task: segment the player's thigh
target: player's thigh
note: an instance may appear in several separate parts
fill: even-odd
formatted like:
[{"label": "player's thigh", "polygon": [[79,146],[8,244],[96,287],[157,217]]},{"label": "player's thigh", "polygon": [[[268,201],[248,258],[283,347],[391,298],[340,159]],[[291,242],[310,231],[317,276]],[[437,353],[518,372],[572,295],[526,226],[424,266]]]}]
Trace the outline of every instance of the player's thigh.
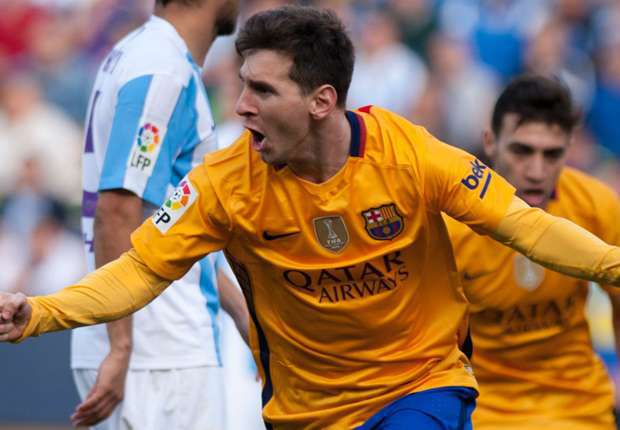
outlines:
[{"label": "player's thigh", "polygon": [[126,383],[127,388],[124,402],[123,419],[127,421],[133,429],[164,430],[174,429],[185,430],[219,430],[223,428],[223,394],[221,368],[205,366],[196,368],[182,369],[132,371],[132,380]]},{"label": "player's thigh", "polygon": [[185,428],[200,430],[222,430],[225,426],[225,402],[223,372],[223,368],[210,366],[180,370],[179,372],[182,383],[182,389],[178,392],[179,408],[179,412],[185,417],[189,417],[186,421],[192,425]]},{"label": "player's thigh", "polygon": [[75,385],[79,395],[82,400],[84,400],[94,385],[97,377],[97,371],[89,369],[74,369],[72,372]]}]

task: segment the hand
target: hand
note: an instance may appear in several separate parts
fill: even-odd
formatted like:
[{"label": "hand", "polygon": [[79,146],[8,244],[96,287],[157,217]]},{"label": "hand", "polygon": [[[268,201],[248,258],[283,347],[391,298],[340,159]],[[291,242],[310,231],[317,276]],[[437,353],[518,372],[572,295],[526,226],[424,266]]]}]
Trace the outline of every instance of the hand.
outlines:
[{"label": "hand", "polygon": [[32,313],[32,307],[28,302],[25,295],[21,293],[0,293],[0,341],[13,341],[19,339],[22,335],[26,326],[30,320]]},{"label": "hand", "polygon": [[77,407],[74,413],[71,417],[71,421],[74,426],[92,426],[109,417],[117,406],[122,401],[124,394],[124,390],[130,355],[127,353],[122,353],[110,352],[103,361],[99,369],[97,379],[94,385],[84,401]]}]

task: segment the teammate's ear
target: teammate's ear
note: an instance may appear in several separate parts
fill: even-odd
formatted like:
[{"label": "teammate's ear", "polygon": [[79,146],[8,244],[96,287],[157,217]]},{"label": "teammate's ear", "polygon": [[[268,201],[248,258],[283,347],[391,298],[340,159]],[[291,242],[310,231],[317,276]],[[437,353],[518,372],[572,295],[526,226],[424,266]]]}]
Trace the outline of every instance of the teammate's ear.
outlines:
[{"label": "teammate's ear", "polygon": [[490,129],[486,128],[482,135],[483,143],[483,147],[485,155],[490,159],[493,160],[496,154],[497,149],[497,145],[495,133]]},{"label": "teammate's ear", "polygon": [[324,118],[335,109],[337,102],[337,93],[334,87],[326,84],[321,86],[312,92],[310,103],[309,112],[313,119],[319,120]]}]

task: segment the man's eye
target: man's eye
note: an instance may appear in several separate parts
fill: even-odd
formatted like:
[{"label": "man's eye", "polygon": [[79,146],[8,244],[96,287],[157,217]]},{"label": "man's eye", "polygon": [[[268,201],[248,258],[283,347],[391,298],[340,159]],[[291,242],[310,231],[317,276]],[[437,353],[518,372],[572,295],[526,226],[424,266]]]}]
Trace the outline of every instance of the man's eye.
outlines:
[{"label": "man's eye", "polygon": [[563,153],[564,155],[564,150],[552,150],[554,151],[549,151],[545,153],[545,157],[550,160],[557,160],[562,157]]}]

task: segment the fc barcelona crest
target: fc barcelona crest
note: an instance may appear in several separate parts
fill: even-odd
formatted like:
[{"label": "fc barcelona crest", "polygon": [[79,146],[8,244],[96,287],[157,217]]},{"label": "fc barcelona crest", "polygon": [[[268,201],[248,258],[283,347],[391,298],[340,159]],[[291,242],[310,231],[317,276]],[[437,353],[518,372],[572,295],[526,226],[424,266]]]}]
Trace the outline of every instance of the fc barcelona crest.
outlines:
[{"label": "fc barcelona crest", "polygon": [[374,208],[371,208],[362,212],[365,222],[365,227],[370,236],[374,239],[379,240],[390,240],[396,237],[403,231],[404,225],[404,219],[399,213],[394,203],[391,203]]}]

